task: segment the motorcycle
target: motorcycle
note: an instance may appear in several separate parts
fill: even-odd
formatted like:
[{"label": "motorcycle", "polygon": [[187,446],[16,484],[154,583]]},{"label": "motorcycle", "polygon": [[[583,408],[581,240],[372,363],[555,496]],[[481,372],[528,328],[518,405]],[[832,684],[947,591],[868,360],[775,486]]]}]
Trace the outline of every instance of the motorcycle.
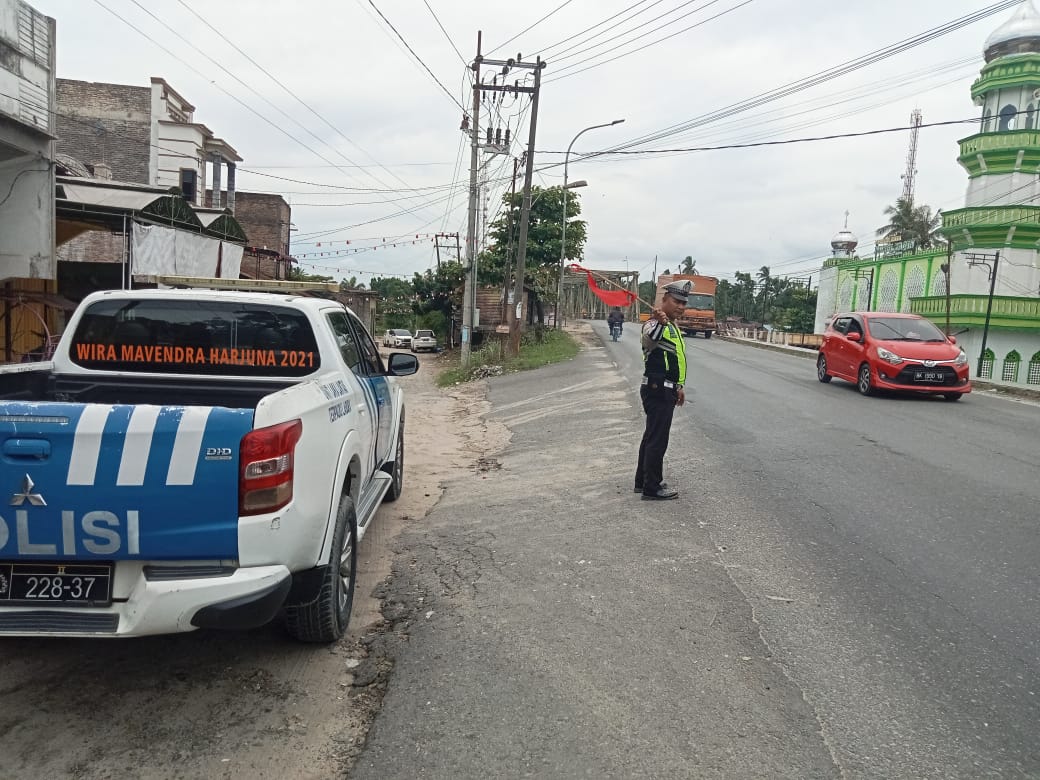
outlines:
[{"label": "motorcycle", "polygon": [[612,323],[610,327],[610,331],[613,342],[618,342],[622,332],[622,327],[620,323]]}]

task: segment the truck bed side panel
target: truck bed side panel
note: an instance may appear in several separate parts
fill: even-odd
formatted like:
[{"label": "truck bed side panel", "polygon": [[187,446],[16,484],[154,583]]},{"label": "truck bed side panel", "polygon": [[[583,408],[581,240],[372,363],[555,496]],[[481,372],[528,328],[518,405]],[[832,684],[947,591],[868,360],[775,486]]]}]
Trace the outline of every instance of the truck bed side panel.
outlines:
[{"label": "truck bed side panel", "polygon": [[239,441],[252,427],[253,410],[204,407],[7,402],[0,404],[0,488],[8,492],[0,505],[0,559],[237,559]]}]

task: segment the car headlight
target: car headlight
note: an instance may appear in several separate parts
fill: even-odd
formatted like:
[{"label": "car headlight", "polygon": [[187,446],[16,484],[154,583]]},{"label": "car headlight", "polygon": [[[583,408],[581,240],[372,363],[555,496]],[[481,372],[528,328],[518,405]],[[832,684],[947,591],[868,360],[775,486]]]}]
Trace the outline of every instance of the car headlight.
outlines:
[{"label": "car headlight", "polygon": [[894,365],[902,363],[903,359],[898,355],[882,347],[877,347],[877,353],[879,358],[889,363]]},{"label": "car headlight", "polygon": [[967,364],[968,360],[967,356],[963,349],[961,349],[955,361],[955,365],[962,366]]}]

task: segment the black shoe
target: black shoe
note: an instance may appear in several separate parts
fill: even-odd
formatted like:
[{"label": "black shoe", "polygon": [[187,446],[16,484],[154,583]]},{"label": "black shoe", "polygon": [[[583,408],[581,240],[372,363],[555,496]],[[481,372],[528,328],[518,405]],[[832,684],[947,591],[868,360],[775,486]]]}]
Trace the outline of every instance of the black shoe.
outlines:
[{"label": "black shoe", "polygon": [[[643,493],[644,491],[642,485],[635,485],[633,492],[636,493]],[[661,486],[662,490],[663,489],[667,488],[667,483],[662,481]]]},{"label": "black shoe", "polygon": [[673,489],[668,488],[663,485],[654,493],[643,492],[642,496],[642,500],[670,500],[678,498],[678,491]]}]

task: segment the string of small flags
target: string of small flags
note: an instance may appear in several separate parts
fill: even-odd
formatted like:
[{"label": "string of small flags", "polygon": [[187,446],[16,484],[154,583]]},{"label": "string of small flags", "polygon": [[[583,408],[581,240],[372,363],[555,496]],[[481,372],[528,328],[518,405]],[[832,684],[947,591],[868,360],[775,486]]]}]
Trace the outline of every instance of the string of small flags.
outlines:
[{"label": "string of small flags", "polygon": [[[354,245],[364,242],[372,241],[384,244],[401,243],[407,239],[407,234],[389,238],[385,237],[360,238],[332,240],[304,241],[293,241],[294,245],[300,246],[331,247],[338,245]],[[458,234],[452,233],[416,233],[413,238],[421,240],[426,239],[432,240],[441,237],[449,237],[454,238]]]},{"label": "string of small flags", "polygon": [[347,275],[366,274],[378,277],[397,277],[405,279],[411,279],[414,274],[409,274],[391,273],[383,271],[374,271],[359,269],[354,269],[322,265],[302,261],[299,265],[318,270],[330,271],[340,275]]},{"label": "string of small flags", "polygon": [[389,243],[372,246],[358,247],[347,249],[343,249],[323,251],[318,251],[294,254],[296,258],[315,257],[339,257],[385,249],[395,248],[399,246],[408,246],[434,242],[435,238],[417,238],[410,240],[397,240]]}]

